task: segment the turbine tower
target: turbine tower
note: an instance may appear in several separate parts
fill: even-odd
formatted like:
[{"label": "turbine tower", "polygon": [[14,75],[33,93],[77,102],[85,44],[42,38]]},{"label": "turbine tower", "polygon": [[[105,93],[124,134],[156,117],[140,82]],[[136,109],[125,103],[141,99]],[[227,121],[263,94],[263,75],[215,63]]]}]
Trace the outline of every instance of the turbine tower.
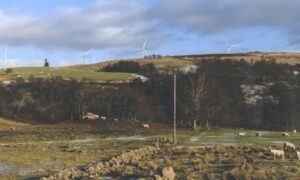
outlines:
[{"label": "turbine tower", "polygon": [[233,48],[241,46],[239,45],[232,44],[229,42],[224,38],[223,38],[225,45],[226,43],[227,49],[227,53],[231,53],[232,49]]},{"label": "turbine tower", "polygon": [[4,53],[4,71],[6,71],[7,67],[7,53],[8,49],[6,46]]},{"label": "turbine tower", "polygon": [[143,48],[135,49],[134,50],[134,51],[138,51],[143,52],[141,53],[145,56],[148,56],[148,51],[146,49],[147,44],[148,40],[148,39],[149,38],[145,39],[144,43],[142,47]]},{"label": "turbine tower", "polygon": [[88,62],[89,57],[90,59],[90,55],[93,50],[93,48],[90,49],[84,53],[83,52],[83,57],[86,65]]}]

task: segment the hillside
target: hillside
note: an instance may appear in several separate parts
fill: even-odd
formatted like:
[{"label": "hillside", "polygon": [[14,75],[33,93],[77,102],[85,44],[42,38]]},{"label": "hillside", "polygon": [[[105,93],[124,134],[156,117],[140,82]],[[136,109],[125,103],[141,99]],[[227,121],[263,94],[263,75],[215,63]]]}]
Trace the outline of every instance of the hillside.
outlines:
[{"label": "hillside", "polygon": [[[262,60],[262,59],[269,60],[275,59],[277,63],[285,63],[293,65],[300,64],[300,53],[267,53],[254,52],[250,53],[228,54],[215,54],[193,55],[169,56],[157,59],[158,58],[152,59],[128,59],[125,61],[132,61],[137,62],[142,65],[143,64],[153,63],[158,69],[162,70],[166,70],[176,68],[183,68],[189,65],[195,64],[200,61],[216,59],[225,60],[225,59],[236,60],[238,61],[242,59],[250,63],[254,63],[254,62]],[[79,69],[93,70],[100,69],[110,64],[118,63],[121,60],[114,60],[112,61],[107,61],[94,64],[86,65],[82,65],[72,66],[72,68]]]},{"label": "hillside", "polygon": [[[14,68],[12,73],[7,74],[2,70],[0,70],[0,81],[11,80],[18,78],[23,78],[27,79],[31,77],[36,78],[46,78],[61,77],[66,80],[73,79],[89,81],[97,82],[126,81],[134,79],[133,74],[129,73],[101,72],[96,71],[110,64],[118,63],[121,60],[114,60],[112,61],[107,61],[94,64],[84,65],[78,65],[66,67],[54,68],[34,67],[18,68]],[[238,61],[242,59],[250,63],[253,63],[262,59],[269,60],[275,59],[277,63],[285,63],[293,65],[300,64],[300,53],[266,53],[255,52],[251,53],[229,54],[217,54],[195,55],[167,56],[162,58],[156,59],[128,59],[125,61],[132,61],[137,62],[142,65],[152,63],[160,70],[168,70],[184,68],[188,66],[204,60],[220,59],[221,60],[229,59]]]},{"label": "hillside", "polygon": [[72,79],[88,81],[99,82],[118,81],[122,80],[120,81],[132,80],[134,77],[129,73],[117,73],[101,72],[97,72],[94,70],[83,68],[64,67],[58,68],[54,68],[34,67],[26,67],[22,68],[14,68],[12,73],[7,74],[2,70],[0,70],[0,80],[3,81],[8,80],[12,80],[18,78],[22,78],[27,79],[32,77],[33,78],[48,78],[48,79],[56,77],[60,77],[67,80]]}]

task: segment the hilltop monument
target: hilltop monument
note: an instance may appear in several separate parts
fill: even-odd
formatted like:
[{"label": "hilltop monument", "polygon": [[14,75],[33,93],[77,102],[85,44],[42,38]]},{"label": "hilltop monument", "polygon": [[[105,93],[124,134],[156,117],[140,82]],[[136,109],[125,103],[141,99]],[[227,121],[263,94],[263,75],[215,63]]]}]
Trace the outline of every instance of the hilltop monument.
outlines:
[{"label": "hilltop monument", "polygon": [[44,67],[49,67],[49,63],[47,59],[45,59]]}]

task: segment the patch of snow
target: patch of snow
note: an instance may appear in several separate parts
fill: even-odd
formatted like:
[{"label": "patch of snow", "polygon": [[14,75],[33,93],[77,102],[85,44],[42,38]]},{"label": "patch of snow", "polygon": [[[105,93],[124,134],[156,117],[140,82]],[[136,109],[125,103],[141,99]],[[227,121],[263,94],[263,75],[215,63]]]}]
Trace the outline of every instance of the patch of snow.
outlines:
[{"label": "patch of snow", "polygon": [[139,79],[143,82],[145,82],[149,80],[149,78],[145,77],[146,76],[136,74],[132,74],[132,75],[135,79]]},{"label": "patch of snow", "polygon": [[279,103],[278,102],[272,95],[269,95],[269,88],[263,85],[248,85],[244,84],[240,86],[244,95],[245,103],[251,105],[255,105],[262,104],[263,100],[266,100],[275,104]]},{"label": "patch of snow", "polygon": [[8,85],[12,83],[12,81],[6,80],[7,81],[3,81],[4,86],[5,85]]},{"label": "patch of snow", "polygon": [[196,65],[188,65],[182,69],[181,70],[182,72],[186,74],[189,73],[193,73],[197,72],[198,68],[198,66]]}]

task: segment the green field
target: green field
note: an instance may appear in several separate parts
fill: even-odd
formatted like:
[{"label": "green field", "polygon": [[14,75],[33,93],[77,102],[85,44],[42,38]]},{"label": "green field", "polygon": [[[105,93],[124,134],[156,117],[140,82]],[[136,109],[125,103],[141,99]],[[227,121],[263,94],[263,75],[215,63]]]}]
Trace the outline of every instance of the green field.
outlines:
[{"label": "green field", "polygon": [[[110,157],[135,148],[143,146],[158,137],[172,138],[172,130],[164,125],[150,124],[150,130],[143,130],[141,123],[125,122],[106,122],[82,123],[72,124],[68,123],[64,124],[47,125],[16,123],[6,120],[0,119],[0,178],[7,179],[37,177],[48,175],[57,171],[62,168],[80,166],[99,161],[104,158]],[[291,133],[291,137],[287,138],[282,137],[280,132],[263,132],[263,137],[255,137],[255,131],[247,131],[246,137],[237,137],[239,130],[229,129],[216,129],[206,134],[197,131],[183,130],[178,130],[178,143],[177,148],[204,147],[218,146],[222,147],[237,146],[263,147],[267,148],[271,147],[281,149],[284,142],[289,141],[300,147],[300,133],[294,134]],[[10,125],[15,125],[17,130],[13,131],[8,130]]]},{"label": "green field", "polygon": [[51,78],[60,77],[67,80],[72,79],[90,81],[100,82],[115,81],[122,81],[131,80],[133,79],[132,74],[128,73],[118,73],[102,72],[98,72],[94,70],[76,68],[68,67],[55,68],[33,67],[26,67],[22,68],[14,68],[12,73],[6,73],[2,70],[0,70],[0,80],[11,80],[19,78],[25,78],[23,79],[34,78],[46,78],[50,79]]},{"label": "green field", "polygon": [[[82,65],[78,65],[66,67],[53,68],[35,67],[30,67],[14,68],[12,73],[7,74],[2,70],[0,70],[0,81],[11,80],[18,78],[22,78],[26,79],[31,77],[34,78],[51,78],[60,77],[67,80],[72,79],[88,81],[100,82],[121,81],[132,80],[133,78],[131,73],[100,72],[96,71],[110,64],[118,63],[121,60],[114,60],[112,61],[107,61],[94,64]],[[253,62],[260,61],[262,58],[266,60],[271,60],[276,59],[276,63],[285,63],[293,65],[300,64],[300,53],[245,53],[243,54],[232,54],[198,55],[176,56],[172,57],[170,56],[157,59],[127,59],[127,61],[132,61],[137,62],[140,64],[146,64],[153,63],[158,70],[167,70],[180,69],[184,68],[189,65],[197,63],[204,60],[209,60],[217,58],[221,60],[229,59],[238,61],[242,59],[248,62]]]}]

